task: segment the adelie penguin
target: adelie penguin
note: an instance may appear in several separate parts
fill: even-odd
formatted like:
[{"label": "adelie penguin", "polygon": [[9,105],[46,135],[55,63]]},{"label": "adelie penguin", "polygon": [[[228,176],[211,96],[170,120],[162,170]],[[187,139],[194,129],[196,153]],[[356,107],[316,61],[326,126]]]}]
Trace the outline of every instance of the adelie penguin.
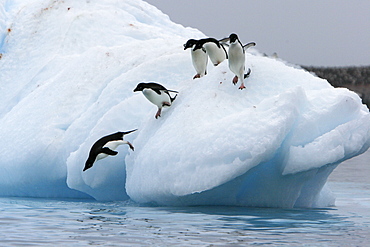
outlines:
[{"label": "adelie penguin", "polygon": [[245,51],[247,48],[257,45],[253,42],[251,42],[245,45],[242,45],[237,35],[233,33],[229,37],[230,46],[229,47],[229,66],[230,70],[235,74],[235,76],[232,81],[234,85],[238,82],[239,78],[241,82],[239,89],[244,89],[245,87],[244,83],[244,79],[248,77],[250,75],[251,71],[249,68],[248,71],[245,75]]},{"label": "adelie penguin", "polygon": [[95,162],[108,156],[109,155],[114,156],[118,154],[118,152],[114,150],[120,145],[125,144],[129,145],[130,149],[134,150],[134,146],[129,142],[123,139],[124,135],[128,134],[135,131],[137,129],[126,132],[117,132],[103,137],[96,141],[93,145],[90,150],[89,155],[84,167],[83,171],[85,171],[90,168],[92,167]]},{"label": "adelie penguin", "polygon": [[[191,49],[191,53],[192,61],[194,67],[197,73],[193,78],[194,79],[202,77],[207,74],[207,70],[208,56],[204,47],[200,49],[195,50]],[[195,47],[196,43],[197,45],[198,40],[193,39],[189,39],[184,46],[184,50]]]},{"label": "adelie penguin", "polygon": [[193,49],[193,51],[204,48],[214,66],[216,66],[226,59],[228,58],[227,52],[223,45],[216,39],[212,38],[207,38],[203,39],[200,39],[196,44]]},{"label": "adelie penguin", "polygon": [[[156,119],[161,116],[161,112],[163,107],[169,107],[173,104],[171,103],[176,99],[178,91],[175,91],[166,89],[165,87],[157,83],[152,82],[148,83],[143,82],[138,84],[136,88],[133,90],[134,92],[141,91],[148,100],[159,108],[155,116]],[[175,93],[176,93],[175,97],[171,98],[170,92]]]}]

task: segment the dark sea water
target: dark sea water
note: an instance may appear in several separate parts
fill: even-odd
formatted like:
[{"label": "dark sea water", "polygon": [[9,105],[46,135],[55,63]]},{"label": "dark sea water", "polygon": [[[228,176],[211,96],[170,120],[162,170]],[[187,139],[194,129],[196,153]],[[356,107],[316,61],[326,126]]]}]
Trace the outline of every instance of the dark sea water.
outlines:
[{"label": "dark sea water", "polygon": [[318,209],[285,209],[263,208],[223,207],[143,207],[131,202],[106,202],[67,200],[60,200],[25,198],[0,198],[0,246],[86,246],[90,245],[111,246],[244,246],[252,245],[263,246],[369,246],[370,230],[370,152],[341,164],[330,177],[329,184],[337,198],[335,207]]}]

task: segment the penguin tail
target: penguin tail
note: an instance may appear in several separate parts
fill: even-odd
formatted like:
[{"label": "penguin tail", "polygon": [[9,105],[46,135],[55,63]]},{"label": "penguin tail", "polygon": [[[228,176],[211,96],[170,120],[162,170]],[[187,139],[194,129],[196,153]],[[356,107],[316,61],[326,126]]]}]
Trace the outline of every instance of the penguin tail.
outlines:
[{"label": "penguin tail", "polygon": [[128,132],[123,132],[123,136],[124,135],[131,133],[135,131],[137,131],[137,129],[133,129],[135,130],[126,131]]},{"label": "penguin tail", "polygon": [[177,95],[177,94],[173,97],[174,98],[170,97],[171,103],[176,99]]},{"label": "penguin tail", "polygon": [[245,74],[244,75],[244,79],[248,78],[250,76],[251,70],[252,69],[248,68],[248,72]]}]

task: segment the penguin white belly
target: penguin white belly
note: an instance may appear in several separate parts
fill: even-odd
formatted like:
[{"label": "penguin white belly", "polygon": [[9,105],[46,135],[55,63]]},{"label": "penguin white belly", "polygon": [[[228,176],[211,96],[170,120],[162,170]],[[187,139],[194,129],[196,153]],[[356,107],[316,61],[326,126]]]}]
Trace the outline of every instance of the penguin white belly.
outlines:
[{"label": "penguin white belly", "polygon": [[213,42],[209,42],[204,45],[204,47],[210,58],[210,59],[214,65],[217,65],[226,59],[226,54],[222,47],[220,48],[214,43]]},{"label": "penguin white belly", "polygon": [[116,148],[120,145],[127,144],[127,142],[123,140],[117,140],[115,141],[111,141],[106,143],[103,147],[103,148],[105,147],[107,147],[112,150],[118,149]]},{"label": "penguin white belly", "polygon": [[108,155],[104,153],[101,153],[97,155],[96,160],[97,161],[101,159],[103,159],[107,157]]},{"label": "penguin white belly", "polygon": [[208,60],[208,56],[207,53],[200,49],[199,49],[195,51],[192,50],[191,54],[192,56],[192,62],[194,67],[196,71],[200,76],[204,76],[206,73],[207,64]]},{"label": "penguin white belly", "polygon": [[245,58],[245,55],[240,45],[235,44],[231,44],[229,50],[229,67],[231,71],[241,79],[243,80],[244,78]]},{"label": "penguin white belly", "polygon": [[151,89],[144,89],[143,92],[144,96],[151,102],[157,106],[159,107],[157,108],[161,108],[163,107],[163,103],[166,102],[171,105],[171,101],[169,96],[167,93],[161,92],[161,94],[159,95],[154,91]]},{"label": "penguin white belly", "polygon": [[[126,144],[127,142],[122,140],[119,140],[115,141],[111,141],[106,143],[103,147],[103,148],[106,147],[112,150],[116,150],[119,145]],[[108,155],[109,154],[101,153],[99,155],[98,153],[96,160],[99,160],[107,157]]]}]

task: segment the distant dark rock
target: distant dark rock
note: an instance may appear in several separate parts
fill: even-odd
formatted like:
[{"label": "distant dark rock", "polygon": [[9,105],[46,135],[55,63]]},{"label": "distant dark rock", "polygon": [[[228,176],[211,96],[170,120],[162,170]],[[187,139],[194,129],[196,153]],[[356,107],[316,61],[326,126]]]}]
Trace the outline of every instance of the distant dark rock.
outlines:
[{"label": "distant dark rock", "polygon": [[312,72],[321,78],[328,80],[329,83],[335,87],[345,87],[359,94],[365,104],[370,108],[370,66],[363,66],[339,67],[322,67],[302,66],[305,70]]}]

